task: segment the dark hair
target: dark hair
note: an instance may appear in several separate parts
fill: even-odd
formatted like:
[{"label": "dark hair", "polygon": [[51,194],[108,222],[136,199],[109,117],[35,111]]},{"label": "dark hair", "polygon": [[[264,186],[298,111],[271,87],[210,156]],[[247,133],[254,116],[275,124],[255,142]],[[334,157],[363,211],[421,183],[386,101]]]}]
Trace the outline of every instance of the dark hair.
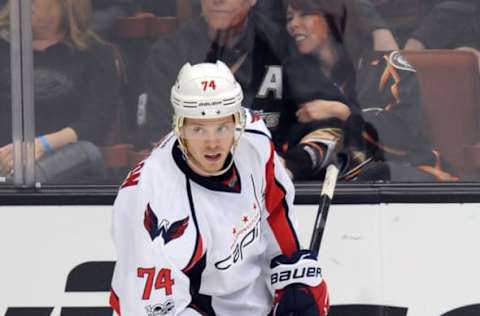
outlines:
[{"label": "dark hair", "polygon": [[309,14],[319,14],[324,16],[328,25],[330,34],[335,42],[334,46],[338,59],[332,71],[331,77],[337,82],[341,82],[345,84],[344,89],[347,95],[353,95],[354,91],[355,73],[352,61],[344,45],[344,33],[347,16],[345,6],[340,14],[328,5],[325,0],[287,0],[286,3],[294,10]]},{"label": "dark hair", "polygon": [[323,0],[287,0],[287,5],[298,11],[309,14],[320,14],[324,16],[329,27],[331,33],[334,39],[339,43],[343,43],[343,38],[345,25],[346,16],[345,9],[341,16],[338,16],[327,3]]},{"label": "dark hair", "polygon": [[291,6],[293,9],[301,11],[307,13],[331,14],[333,14],[328,5],[322,0],[287,0],[287,5]]}]

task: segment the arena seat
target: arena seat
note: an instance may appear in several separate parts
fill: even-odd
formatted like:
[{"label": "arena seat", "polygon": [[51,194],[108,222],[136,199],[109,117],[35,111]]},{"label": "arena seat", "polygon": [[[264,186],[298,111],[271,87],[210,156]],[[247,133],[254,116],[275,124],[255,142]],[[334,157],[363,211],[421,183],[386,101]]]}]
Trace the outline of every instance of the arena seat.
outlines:
[{"label": "arena seat", "polygon": [[[116,44],[121,47],[121,53],[126,61],[121,72],[124,83],[123,91],[124,108],[119,119],[121,127],[113,126],[112,130],[114,135],[105,137],[109,140],[102,146],[101,150],[111,179],[117,180],[123,178],[126,170],[130,169],[149,154],[149,150],[137,150],[138,140],[141,136],[136,125],[137,99],[141,89],[142,73],[150,48],[157,38],[173,32],[180,26],[189,21],[193,15],[191,0],[176,0],[177,7],[175,16],[157,16],[149,12],[138,12],[132,16],[118,17],[115,22]],[[122,134],[121,138],[114,142],[116,132]]]},{"label": "arena seat", "polygon": [[145,12],[136,14],[135,16],[123,17],[116,18],[116,29],[117,37],[121,39],[132,39],[149,38],[153,39],[159,36],[175,31],[178,26],[182,25],[192,17],[192,9],[190,0],[177,0],[177,9],[176,16],[164,16],[160,17]]},{"label": "arena seat", "polygon": [[116,110],[106,132],[103,136],[99,143],[101,151],[107,171],[107,182],[111,182],[116,183],[122,180],[126,174],[130,166],[129,157],[129,151],[133,148],[131,144],[127,143],[126,112],[126,106],[122,91],[126,84],[127,77],[125,64],[122,52],[116,44],[110,43],[114,51],[115,63],[117,70],[117,74],[120,81],[120,89],[118,97],[118,102]]},{"label": "arena seat", "polygon": [[455,167],[461,179],[466,180],[480,179],[480,128],[479,124],[480,114],[480,75],[478,69],[478,59],[472,52],[453,50],[427,50],[423,51],[402,51],[407,60],[417,69],[426,122],[426,130],[432,141],[435,148],[439,150],[445,159]]}]

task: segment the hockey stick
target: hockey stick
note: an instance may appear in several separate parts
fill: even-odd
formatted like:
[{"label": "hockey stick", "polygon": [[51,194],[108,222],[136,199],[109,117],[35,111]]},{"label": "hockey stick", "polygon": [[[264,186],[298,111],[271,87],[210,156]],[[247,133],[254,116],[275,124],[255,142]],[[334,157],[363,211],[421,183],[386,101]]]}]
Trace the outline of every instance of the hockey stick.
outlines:
[{"label": "hockey stick", "polygon": [[325,178],[322,186],[322,190],[320,196],[319,206],[313,230],[309,249],[316,254],[318,254],[327,219],[330,204],[333,198],[333,195],[336,184],[339,171],[337,166],[333,163],[327,167]]}]

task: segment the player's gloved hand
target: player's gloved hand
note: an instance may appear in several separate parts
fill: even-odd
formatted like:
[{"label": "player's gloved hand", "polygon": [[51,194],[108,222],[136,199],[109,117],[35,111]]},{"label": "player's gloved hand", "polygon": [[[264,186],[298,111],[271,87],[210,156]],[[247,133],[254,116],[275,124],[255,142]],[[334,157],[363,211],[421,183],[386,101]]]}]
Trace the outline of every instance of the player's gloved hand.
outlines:
[{"label": "player's gloved hand", "polygon": [[321,269],[318,264],[315,254],[308,250],[301,250],[296,252],[290,257],[282,255],[276,257],[272,260],[271,265],[270,281],[275,294],[271,316],[326,316],[329,308],[329,302],[327,286],[321,275]]}]

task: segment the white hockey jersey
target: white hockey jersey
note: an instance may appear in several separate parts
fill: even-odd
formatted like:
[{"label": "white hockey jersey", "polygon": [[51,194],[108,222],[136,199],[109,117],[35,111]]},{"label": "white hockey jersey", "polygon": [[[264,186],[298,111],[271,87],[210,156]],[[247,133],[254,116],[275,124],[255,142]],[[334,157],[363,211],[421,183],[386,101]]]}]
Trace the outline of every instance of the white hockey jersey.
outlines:
[{"label": "white hockey jersey", "polygon": [[266,316],[271,309],[273,297],[269,282],[269,271],[270,259],[281,253],[289,255],[300,248],[296,233],[293,212],[294,187],[275,153],[274,149],[263,121],[249,117],[245,132],[240,139],[234,154],[232,168],[221,176],[203,177],[192,172],[182,157],[176,137],[171,133],[151,155],[132,170],[122,185],[115,202],[113,213],[113,237],[117,253],[117,260],[113,276],[110,302],[115,311],[123,316],[185,315]]}]

